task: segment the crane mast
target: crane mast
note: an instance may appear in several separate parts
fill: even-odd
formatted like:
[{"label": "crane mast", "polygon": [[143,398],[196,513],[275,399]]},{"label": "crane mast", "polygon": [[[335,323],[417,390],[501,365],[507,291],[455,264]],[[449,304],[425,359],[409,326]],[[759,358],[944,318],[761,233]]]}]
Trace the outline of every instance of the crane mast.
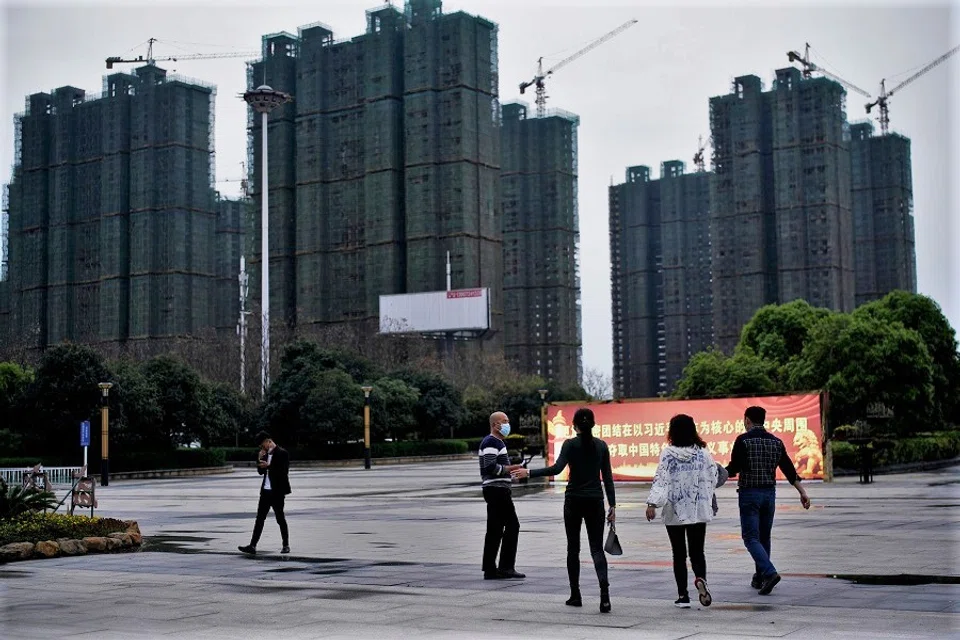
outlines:
[{"label": "crane mast", "polygon": [[537,117],[544,117],[546,110],[546,90],[544,82],[546,77],[586,54],[590,51],[623,32],[639,21],[633,18],[610,32],[599,38],[573,54],[562,60],[547,70],[543,70],[543,57],[539,58],[537,72],[531,81],[519,84],[520,94],[524,94],[526,89],[531,86],[535,86],[536,92]]}]

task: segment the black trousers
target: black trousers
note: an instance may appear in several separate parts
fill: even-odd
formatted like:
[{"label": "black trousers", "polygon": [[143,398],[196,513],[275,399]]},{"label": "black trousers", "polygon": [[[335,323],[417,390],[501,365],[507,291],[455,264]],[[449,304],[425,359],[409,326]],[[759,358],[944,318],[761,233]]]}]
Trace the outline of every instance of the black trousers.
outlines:
[{"label": "black trousers", "polygon": [[[487,507],[487,524],[482,563],[483,573],[491,573],[496,572],[498,568],[502,571],[510,571],[515,569],[515,565],[520,527],[519,522],[512,499],[512,494],[509,487],[483,487],[483,494]],[[500,561],[498,567],[497,560],[498,549],[500,553]]]},{"label": "black trousers", "polygon": [[589,547],[600,586],[605,588],[608,584],[608,566],[603,548],[604,516],[604,502],[602,498],[581,498],[565,496],[563,513],[567,542],[567,571],[572,592],[579,592],[580,559],[579,561],[581,524],[586,524]]},{"label": "black trousers", "polygon": [[688,578],[686,560],[688,551],[685,542],[689,543],[689,558],[695,577],[706,579],[706,563],[704,550],[706,523],[699,523],[687,525],[675,525],[666,527],[671,544],[673,556],[673,567],[679,596],[688,595],[687,582]]},{"label": "black trousers", "polygon": [[251,546],[256,546],[261,536],[266,518],[271,508],[272,508],[281,532],[282,542],[283,546],[288,546],[289,540],[287,523],[285,518],[284,509],[285,496],[281,493],[270,490],[263,489],[260,494],[256,519],[251,540]]}]

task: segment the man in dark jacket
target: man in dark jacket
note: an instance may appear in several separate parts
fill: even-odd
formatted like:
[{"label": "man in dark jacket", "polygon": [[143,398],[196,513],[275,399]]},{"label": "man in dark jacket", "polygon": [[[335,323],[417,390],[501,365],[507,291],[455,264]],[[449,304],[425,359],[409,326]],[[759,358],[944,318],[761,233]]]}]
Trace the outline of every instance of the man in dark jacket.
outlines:
[{"label": "man in dark jacket", "polygon": [[255,438],[260,448],[258,459],[258,473],[263,476],[255,524],[250,544],[238,547],[241,552],[256,555],[256,546],[261,536],[267,514],[272,507],[280,529],[282,540],[282,554],[290,553],[287,522],[284,513],[285,496],[291,492],[289,480],[289,467],[290,461],[288,452],[275,443],[267,432],[260,431]]}]

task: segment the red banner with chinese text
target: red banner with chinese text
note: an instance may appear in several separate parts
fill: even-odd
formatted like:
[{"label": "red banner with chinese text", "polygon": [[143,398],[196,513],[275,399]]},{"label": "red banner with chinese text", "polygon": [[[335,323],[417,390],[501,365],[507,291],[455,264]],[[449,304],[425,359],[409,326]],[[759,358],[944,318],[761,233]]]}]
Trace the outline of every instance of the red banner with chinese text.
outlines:
[{"label": "red banner with chinese text", "polygon": [[[575,436],[572,425],[573,413],[582,406],[593,410],[596,422],[593,433],[608,444],[611,456],[611,464],[615,480],[652,480],[658,463],[661,448],[666,446],[669,420],[675,415],[683,413],[692,416],[698,425],[698,431],[716,461],[726,465],[729,461],[733,444],[737,436],[744,431],[743,415],[746,408],[753,405],[763,406],[767,412],[766,428],[782,440],[801,477],[807,479],[823,479],[822,431],[819,394],[699,400],[669,400],[630,401],[621,403],[548,405],[547,409],[548,465],[554,463],[564,440]],[[557,480],[566,480],[569,470],[564,470]],[[778,471],[777,478],[783,480],[782,473]]]}]

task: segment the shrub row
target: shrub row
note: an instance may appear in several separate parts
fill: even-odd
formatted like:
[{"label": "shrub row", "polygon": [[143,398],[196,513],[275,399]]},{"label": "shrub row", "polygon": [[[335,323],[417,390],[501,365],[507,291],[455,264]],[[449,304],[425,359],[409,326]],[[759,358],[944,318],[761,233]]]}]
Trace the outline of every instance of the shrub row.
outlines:
[{"label": "shrub row", "polygon": [[[223,466],[227,463],[222,449],[175,449],[173,450],[146,452],[127,452],[110,459],[110,469],[113,473],[152,470],[209,467]],[[79,459],[65,461],[45,456],[36,457],[0,458],[0,468],[26,468],[41,463],[46,467],[65,466],[79,466]],[[98,473],[100,465],[99,459],[90,460],[90,473]]]},{"label": "shrub row", "polygon": [[[477,449],[464,440],[424,440],[372,443],[370,455],[374,458],[460,454],[467,453]],[[363,442],[328,445],[319,450],[293,447],[286,447],[290,454],[292,460],[337,460],[360,459],[364,454]],[[257,456],[256,449],[248,447],[225,447],[218,450],[224,453],[226,461],[255,461]]]},{"label": "shrub row", "polygon": [[[869,447],[874,451],[874,467],[951,459],[960,455],[960,431],[949,431],[918,437],[895,440],[876,439]],[[859,455],[856,446],[844,441],[834,441],[832,445],[834,468],[853,470],[859,468]]]},{"label": "shrub row", "polygon": [[72,516],[63,514],[31,512],[11,519],[0,520],[0,546],[15,542],[33,542],[63,538],[80,539],[90,536],[105,536],[111,533],[126,531],[126,525],[120,520],[109,518],[93,518],[78,515]]}]

